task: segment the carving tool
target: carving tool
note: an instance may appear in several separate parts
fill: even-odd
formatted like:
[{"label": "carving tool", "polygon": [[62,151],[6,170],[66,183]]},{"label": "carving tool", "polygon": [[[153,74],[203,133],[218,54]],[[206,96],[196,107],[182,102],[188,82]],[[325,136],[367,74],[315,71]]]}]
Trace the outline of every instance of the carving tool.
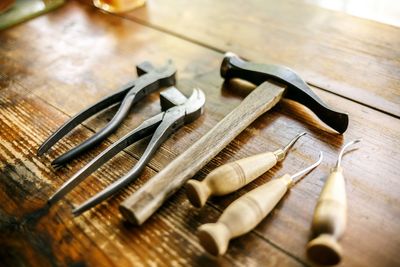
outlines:
[{"label": "carving tool", "polygon": [[284,148],[271,152],[266,152],[223,165],[210,172],[204,180],[198,181],[193,179],[189,180],[186,186],[186,191],[189,201],[196,207],[200,207],[204,206],[208,198],[212,195],[222,196],[233,192],[243,187],[276,165],[277,161],[281,161],[285,158],[288,151],[300,137],[307,133],[303,132],[294,137]]},{"label": "carving tool", "polygon": [[272,210],[283,197],[290,187],[296,183],[307,173],[316,167],[321,163],[323,157],[322,152],[320,152],[318,161],[306,168],[293,175],[286,174],[279,178],[268,182],[247,193],[230,204],[225,210],[216,223],[211,223],[205,224],[199,227],[198,236],[201,244],[205,250],[211,254],[216,256],[224,254],[227,250],[230,239],[240,236],[250,231],[258,225]]},{"label": "carving tool", "polygon": [[126,84],[115,93],[112,94],[80,112],[71,118],[48,138],[39,148],[37,153],[39,157],[46,152],[56,143],[78,125],[95,114],[120,102],[121,103],[117,112],[107,125],[91,137],[77,146],[55,159],[52,163],[53,168],[59,168],[79,155],[100,143],[115,131],[120,125],[129,112],[132,106],[149,94],[163,87],[175,85],[175,76],[176,70],[171,61],[168,61],[166,65],[160,68],[156,69],[148,62],[144,62],[136,66],[139,78]]},{"label": "carving tool", "polygon": [[103,201],[131,182],[138,177],[159,146],[173,133],[184,125],[193,121],[202,114],[205,101],[204,93],[199,89],[194,89],[192,94],[188,100],[178,89],[172,87],[160,94],[161,103],[164,111],[145,121],[135,129],[110,146],[80,170],[61,187],[49,200],[49,204],[53,203],[61,198],[70,191],[88,176],[117,154],[127,147],[141,139],[151,135],[152,137],[142,156],[133,168],[125,175],[72,211],[74,215],[78,215]]},{"label": "carving tool", "polygon": [[341,162],[343,154],[347,148],[361,141],[359,138],[345,145],[340,152],[338,158],[336,165],[331,171],[319,198],[314,213],[312,225],[312,231],[317,237],[310,241],[307,246],[307,253],[310,259],[319,264],[324,265],[334,265],[340,263],[342,256],[342,249],[338,242],[338,240],[344,233],[346,225],[346,215],[347,211],[345,184]]},{"label": "carving tool", "polygon": [[256,119],[274,106],[284,97],[298,102],[309,108],[319,118],[334,130],[341,134],[348,128],[348,115],[329,108],[308,86],[295,72],[285,67],[275,65],[259,64],[244,61],[232,53],[226,53],[221,66],[221,76],[227,80],[237,78],[249,81],[257,86],[239,105],[219,122],[207,133],[140,188],[120,204],[120,210],[123,216],[129,221],[136,224],[141,224],[147,219],[175,192],[190,178],[194,175],[235,138],[241,132]]}]

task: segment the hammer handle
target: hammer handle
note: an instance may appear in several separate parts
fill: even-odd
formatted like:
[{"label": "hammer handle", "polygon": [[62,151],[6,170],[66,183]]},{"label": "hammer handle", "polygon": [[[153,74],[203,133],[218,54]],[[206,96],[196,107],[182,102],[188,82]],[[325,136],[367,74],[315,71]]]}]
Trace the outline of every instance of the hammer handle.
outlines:
[{"label": "hammer handle", "polygon": [[137,191],[120,204],[120,210],[125,219],[135,224],[141,224],[147,219],[175,192],[190,178],[194,175],[214,157],[240,133],[262,114],[269,110],[281,99],[286,87],[275,83],[265,82],[255,89],[232,111],[218,123],[207,133],[156,175]]}]

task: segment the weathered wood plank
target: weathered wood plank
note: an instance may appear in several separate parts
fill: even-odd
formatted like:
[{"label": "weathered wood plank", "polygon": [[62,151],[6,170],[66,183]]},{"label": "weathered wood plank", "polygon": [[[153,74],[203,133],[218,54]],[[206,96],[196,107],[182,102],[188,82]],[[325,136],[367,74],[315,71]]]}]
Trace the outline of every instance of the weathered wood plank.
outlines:
[{"label": "weathered wood plank", "polygon": [[[297,132],[304,130],[312,133],[311,139],[304,137],[283,163],[239,192],[224,198],[216,198],[212,200],[221,210],[232,201],[249,190],[275,177],[279,177],[286,173],[293,173],[315,160],[319,149],[324,152],[324,162],[312,173],[305,177],[303,181],[296,185],[275,211],[273,215],[264,220],[258,227],[257,232],[274,243],[278,244],[299,257],[304,258],[304,248],[310,236],[310,225],[313,212],[318,196],[329,171],[333,165],[341,144],[359,137],[363,138],[360,149],[346,156],[343,162],[347,187],[349,208],[348,213],[348,227],[342,242],[345,252],[344,265],[354,266],[375,265],[389,266],[398,264],[397,260],[388,254],[394,255],[400,246],[400,240],[394,237],[400,228],[393,218],[400,218],[400,208],[398,194],[399,183],[397,178],[400,174],[397,164],[399,143],[399,122],[381,114],[376,114],[371,109],[359,106],[353,108],[351,113],[352,123],[343,140],[337,139],[331,135],[312,130],[300,124],[292,127],[298,121],[290,119],[294,115],[297,119],[305,114],[285,104],[278,107],[279,119],[272,114],[259,119],[254,125],[254,130],[259,132],[263,125],[267,125],[256,138],[247,141],[245,145],[241,144],[240,140],[244,134],[238,138],[238,142],[229,146],[223,154],[205,168],[201,178],[214,168],[228,162],[243,157],[236,151],[249,151],[248,155],[276,149],[280,145],[271,141],[273,135],[282,134],[279,129],[286,129],[288,135],[280,137],[287,140]],[[335,99],[336,104],[350,107],[351,103],[347,100]],[[381,246],[388,249],[374,252],[376,246]],[[329,94],[320,94],[329,102]],[[396,124],[396,128],[389,130],[392,126]],[[227,158],[227,153],[232,158]],[[386,173],[382,177],[382,171]]]},{"label": "weathered wood plank", "polygon": [[[178,67],[178,87],[188,94],[193,86],[201,87],[207,94],[206,112],[202,118],[173,135],[156,154],[142,178],[123,193],[82,218],[77,223],[81,232],[73,232],[76,227],[69,215],[70,210],[61,205],[54,208],[57,220],[68,221],[69,238],[76,250],[68,251],[60,257],[71,258],[75,261],[93,262],[97,255],[106,262],[113,262],[122,258],[124,262],[144,262],[153,257],[158,263],[176,260],[176,253],[189,247],[177,263],[217,264],[204,256],[193,235],[198,224],[217,220],[217,214],[208,207],[201,211],[191,208],[181,192],[170,201],[142,228],[125,229],[112,239],[114,226],[122,227],[119,216],[115,208],[118,203],[150,176],[159,170],[206,132],[241,101],[240,97],[226,89],[221,90],[222,81],[218,74],[218,68],[222,55],[201,47],[113,16],[102,14],[91,8],[72,2],[60,10],[0,34],[0,39],[13,44],[5,47],[0,45],[1,53],[10,57],[2,64],[1,72],[6,79],[6,86],[0,92],[21,84],[26,90],[18,87],[16,95],[24,95],[26,91],[31,91],[53,107],[47,106],[42,102],[24,112],[33,117],[15,121],[15,128],[21,128],[25,135],[2,134],[2,145],[17,147],[27,140],[22,137],[27,134],[31,137],[28,154],[12,153],[10,166],[20,162],[29,166],[18,169],[18,177],[37,169],[36,164],[47,165],[54,156],[76,144],[90,133],[82,126],[57,146],[49,155],[39,160],[33,156],[38,145],[69,116],[108,93],[114,86],[122,84],[132,77],[131,66],[144,59],[161,62],[172,55]],[[228,197],[212,199],[209,203],[220,210],[238,196],[276,175],[295,171],[310,163],[322,149],[325,154],[324,164],[295,187],[274,213],[261,223],[256,231],[256,235],[305,262],[304,247],[309,237],[312,211],[326,175],[343,142],[360,137],[364,138],[362,149],[346,156],[344,164],[349,196],[349,227],[342,242],[345,249],[344,265],[358,266],[371,265],[398,265],[396,256],[400,243],[395,233],[400,230],[395,220],[400,216],[398,176],[400,172],[396,160],[399,156],[399,120],[366,107],[314,88],[317,93],[330,104],[350,113],[350,128],[343,138],[332,133],[321,131],[321,126],[308,111],[290,102],[281,103],[267,115],[263,116],[245,131],[195,177],[201,179],[213,168],[229,161],[279,147],[301,130],[307,130],[312,136],[302,139],[283,163],[241,191]],[[56,178],[51,170],[41,171],[37,176],[39,180],[49,180],[47,192],[40,191],[42,199],[25,203],[30,212],[40,206],[57,186],[109,143],[105,143],[102,147],[72,163]],[[231,264],[233,258],[241,264],[256,264],[263,261],[252,261],[246,255],[269,258],[269,254],[253,245],[261,240],[249,235],[235,240],[222,263]],[[159,112],[158,96],[154,94],[134,108],[122,127],[110,140],[114,140],[139,123],[142,119]],[[122,160],[114,160],[105,171],[109,176],[106,181],[92,179],[87,184],[97,190],[103,187],[129,168],[135,161],[124,153]],[[160,226],[166,234],[169,226],[180,233],[171,236],[175,243],[165,257],[163,249],[170,244],[155,229]],[[92,130],[98,129],[113,113],[106,112],[85,125]],[[68,197],[66,203],[82,201],[90,192],[79,188]],[[126,150],[137,159],[142,150],[143,145]],[[13,47],[22,47],[28,43],[30,54],[13,51]],[[43,233],[57,233],[57,238],[65,232],[44,227]],[[17,209],[20,201],[14,201],[14,212],[27,213],[22,209]],[[154,237],[142,247],[137,248],[135,244],[148,240],[149,236]],[[100,171],[91,178],[102,178]],[[44,129],[44,133],[36,134],[37,128]],[[375,250],[376,246],[385,247],[385,250]],[[44,257],[37,256],[38,263],[42,262]],[[159,240],[161,249],[154,248]],[[39,101],[34,95],[28,95],[35,101]],[[97,218],[94,225],[90,225],[93,218]],[[33,45],[38,38],[40,46]],[[8,104],[11,108],[19,102]],[[58,251],[70,245],[64,244]]]},{"label": "weathered wood plank", "polygon": [[[82,160],[76,161],[73,167],[56,173],[50,169],[45,160],[36,157],[35,150],[41,140],[50,132],[49,125],[58,125],[67,117],[22,88],[16,86],[0,90],[0,152],[0,197],[0,246],[1,266],[24,266],[29,265],[44,266],[84,264],[90,266],[146,266],[150,265],[167,266],[202,266],[206,264],[216,265],[223,264],[242,266],[257,266],[266,263],[276,266],[286,265],[298,267],[299,263],[253,234],[232,244],[232,250],[226,257],[216,262],[204,256],[195,236],[196,228],[202,223],[216,218],[218,214],[215,209],[208,207],[204,210],[192,212],[182,193],[178,195],[166,205],[162,212],[155,216],[144,227],[133,227],[123,223],[117,209],[118,203],[131,192],[136,189],[155,172],[147,167],[140,179],[116,197],[95,209],[77,218],[71,217],[71,208],[128,171],[136,161],[124,152],[106,166],[96,175],[96,179],[89,179],[67,196],[66,200],[62,201],[49,209],[46,205],[47,198],[54,190],[95,153],[91,153]],[[76,139],[86,137],[90,131],[84,129],[74,134]],[[104,144],[97,151],[104,149]]]},{"label": "weathered wood plank", "polygon": [[147,6],[119,15],[195,42],[222,51],[233,51],[244,57],[261,62],[275,63],[285,65],[294,69],[309,83],[391,114],[400,118],[400,97],[399,93],[400,61],[400,29],[395,27],[351,16],[295,1],[247,1],[245,5],[240,1],[184,1],[180,0],[160,1],[147,1]]}]

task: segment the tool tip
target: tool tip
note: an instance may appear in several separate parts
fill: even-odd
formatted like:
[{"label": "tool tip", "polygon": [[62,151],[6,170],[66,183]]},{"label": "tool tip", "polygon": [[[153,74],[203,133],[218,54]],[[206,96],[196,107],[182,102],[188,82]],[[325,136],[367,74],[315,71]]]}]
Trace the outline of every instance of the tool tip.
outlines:
[{"label": "tool tip", "polygon": [[48,150],[46,146],[46,143],[44,143],[38,148],[37,152],[37,156],[41,156]]},{"label": "tool tip", "polygon": [[282,159],[284,158],[291,147],[297,142],[299,138],[307,134],[306,132],[302,132],[298,134],[293,138],[292,139],[282,150],[284,154],[283,153],[283,157]]},{"label": "tool tip", "polygon": [[72,211],[73,216],[76,217],[82,214],[85,210],[84,210],[80,207],[76,207],[78,208],[74,208]]},{"label": "tool tip", "polygon": [[343,151],[344,150],[348,147],[357,143],[361,142],[362,140],[363,139],[360,138],[356,139],[345,144],[345,146],[343,147]]},{"label": "tool tip", "polygon": [[46,207],[51,207],[53,204],[53,202],[49,200],[47,200],[47,202],[45,204]]},{"label": "tool tip", "polygon": [[87,211],[99,203],[97,203],[93,201],[93,197],[92,199],[85,202],[77,207],[76,207],[72,210],[72,214],[76,217]]},{"label": "tool tip", "polygon": [[359,138],[355,140],[354,139],[354,143],[358,143],[362,141],[362,138]]},{"label": "tool tip", "polygon": [[54,170],[58,170],[62,168],[64,165],[62,164],[60,164],[55,161],[54,160],[51,164],[51,165]]},{"label": "tool tip", "polygon": [[[323,153],[321,150],[319,153],[319,157],[317,161],[311,165],[304,169],[291,176],[293,180],[294,179],[298,179],[297,178],[301,177],[315,168],[322,162],[323,158]],[[300,180],[296,180],[295,183],[296,183]]]},{"label": "tool tip", "polygon": [[55,202],[51,196],[47,201],[47,205],[50,206],[52,206],[56,201]]},{"label": "tool tip", "polygon": [[229,51],[225,53],[224,56],[225,57],[239,57],[234,53]]},{"label": "tool tip", "polygon": [[321,150],[319,153],[319,157],[318,164],[320,164],[323,158],[323,153]]},{"label": "tool tip", "polygon": [[59,194],[59,192],[57,192],[51,196],[50,197],[47,201],[47,203],[49,206],[54,204],[62,197]]},{"label": "tool tip", "polygon": [[[345,152],[347,149],[349,147],[353,145],[362,141],[362,140],[363,139],[360,138],[356,139],[344,145],[339,154],[336,165],[336,168],[340,167],[342,158],[345,153]],[[357,149],[359,148],[354,148]]]}]

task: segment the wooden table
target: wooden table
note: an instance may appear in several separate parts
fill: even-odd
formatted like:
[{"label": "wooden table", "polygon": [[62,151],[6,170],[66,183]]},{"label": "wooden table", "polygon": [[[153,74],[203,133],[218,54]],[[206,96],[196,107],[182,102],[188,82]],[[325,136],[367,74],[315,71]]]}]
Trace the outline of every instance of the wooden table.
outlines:
[{"label": "wooden table", "polygon": [[[235,0],[213,1],[149,0],[147,6],[123,15],[106,14],[93,7],[90,1],[70,1],[60,9],[0,33],[0,265],[11,266],[285,266],[312,265],[305,255],[305,246],[311,236],[310,225],[315,204],[330,168],[335,162],[337,154],[343,144],[358,137],[363,138],[361,148],[345,157],[343,162],[348,196],[348,228],[341,242],[344,249],[343,266],[400,266],[400,260],[397,256],[400,250],[400,28],[357,18],[298,2],[286,1],[246,1],[246,6]],[[350,123],[348,131],[342,136],[329,131],[308,110],[293,102],[285,101],[256,121],[194,177],[200,179],[217,166],[240,158],[280,147],[299,131],[306,131],[310,134],[298,142],[285,161],[238,192],[225,197],[212,198],[203,209],[195,209],[187,201],[183,189],[174,195],[161,209],[142,226],[137,227],[124,222],[118,211],[118,204],[147,181],[239,104],[242,98],[227,90],[221,90],[222,81],[218,71],[224,51],[233,51],[248,59],[259,62],[284,64],[296,70],[328,104],[349,113]],[[115,108],[96,116],[74,131],[45,156],[38,158],[35,151],[45,138],[76,112],[106,95],[119,86],[136,77],[134,65],[146,60],[161,64],[171,57],[178,68],[178,87],[188,95],[194,86],[205,90],[207,101],[204,116],[173,135],[155,155],[140,178],[116,196],[81,216],[74,218],[71,214],[72,207],[106,186],[130,169],[140,156],[146,144],[142,142],[126,150],[50,209],[44,208],[48,197],[75,172],[102,150],[148,117],[159,112],[158,94],[154,93],[135,106],[121,128],[99,147],[58,171],[51,169],[50,162],[56,156],[81,142],[109,120]],[[311,163],[317,156],[320,149],[326,154],[322,165],[296,185],[272,213],[250,233],[232,241],[225,256],[216,259],[205,254],[196,237],[196,229],[203,223],[215,221],[227,205],[239,196],[272,178],[287,172],[292,173]]]}]

